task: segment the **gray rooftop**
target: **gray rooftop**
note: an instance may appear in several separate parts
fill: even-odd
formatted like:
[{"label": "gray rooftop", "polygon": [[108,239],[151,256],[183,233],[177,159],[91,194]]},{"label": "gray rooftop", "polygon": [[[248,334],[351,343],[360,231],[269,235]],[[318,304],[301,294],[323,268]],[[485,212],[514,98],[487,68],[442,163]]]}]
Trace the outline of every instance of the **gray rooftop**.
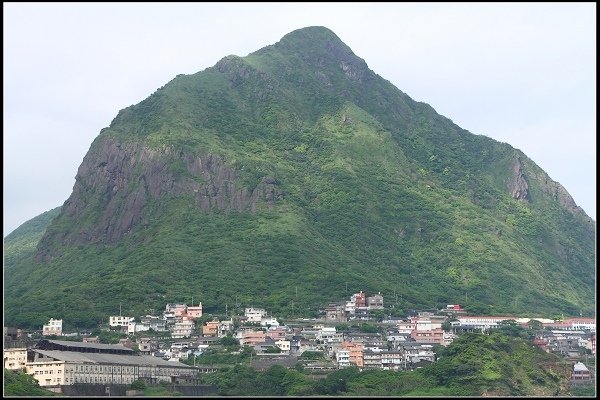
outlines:
[{"label": "gray rooftop", "polygon": [[43,346],[45,345],[44,341],[54,345],[60,346],[78,348],[94,349],[105,350],[114,350],[132,352],[134,351],[120,344],[110,344],[92,343],[88,343],[72,341],[52,340],[48,339],[44,339],[38,342],[38,346]]},{"label": "gray rooftop", "polygon": [[193,369],[195,368],[177,361],[167,361],[161,358],[144,355],[129,355],[115,354],[93,353],[84,353],[72,351],[50,350],[43,350],[35,349],[34,351],[43,355],[54,358],[61,361],[81,363],[102,364],[119,364],[124,365],[173,367],[178,368],[188,368]]}]

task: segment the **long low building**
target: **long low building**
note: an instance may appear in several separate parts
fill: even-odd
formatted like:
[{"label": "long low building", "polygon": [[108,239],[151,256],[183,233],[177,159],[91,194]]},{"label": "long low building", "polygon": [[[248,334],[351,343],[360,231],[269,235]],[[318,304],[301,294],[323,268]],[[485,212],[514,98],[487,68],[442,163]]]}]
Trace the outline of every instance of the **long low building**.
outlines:
[{"label": "long low building", "polygon": [[112,345],[51,340],[42,340],[37,346],[29,351],[26,367],[27,371],[39,382],[40,386],[53,386],[70,385],[79,383],[96,384],[129,384],[139,379],[157,383],[162,381],[173,382],[177,377],[188,376],[196,376],[199,369],[176,361],[167,361],[157,357],[142,355],[135,355],[132,350],[120,345]]}]

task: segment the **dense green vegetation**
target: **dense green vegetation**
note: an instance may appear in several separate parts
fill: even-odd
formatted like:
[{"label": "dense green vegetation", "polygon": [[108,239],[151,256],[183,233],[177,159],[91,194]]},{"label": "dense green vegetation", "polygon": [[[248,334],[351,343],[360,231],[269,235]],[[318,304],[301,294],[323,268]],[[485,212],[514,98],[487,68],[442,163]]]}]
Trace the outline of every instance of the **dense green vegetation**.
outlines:
[{"label": "dense green vegetation", "polygon": [[4,268],[10,268],[19,260],[27,256],[33,255],[39,241],[49,225],[60,212],[61,207],[57,207],[49,211],[45,212],[30,220],[24,223],[4,238]]},{"label": "dense green vegetation", "polygon": [[[195,175],[176,154],[216,155],[237,172],[235,188],[253,190],[264,177],[272,177],[281,195],[272,209],[260,200],[254,213],[213,208],[203,213],[194,194],[154,198],[146,191],[142,222],[115,244],[84,242],[98,223],[112,195],[121,202],[115,212],[125,214],[133,200],[128,196],[146,180],[139,165],[132,167],[136,175],[128,186],[118,191],[87,187],[77,192],[82,213],[78,218],[62,213],[48,226],[43,247],[54,249],[57,255],[49,261],[37,261],[30,252],[7,251],[13,267],[5,269],[5,320],[8,324],[38,328],[51,317],[62,317],[66,328],[95,326],[122,307],[125,314],[139,315],[164,308],[166,302],[189,302],[192,296],[202,302],[206,313],[224,313],[225,305],[264,306],[277,315],[318,316],[318,308],[359,290],[384,293],[386,304],[405,310],[459,303],[477,313],[594,314],[595,282],[595,223],[581,212],[572,212],[559,203],[546,175],[529,158],[509,145],[465,131],[424,103],[416,102],[376,74],[328,29],[315,27],[292,32],[277,43],[244,57],[226,56],[216,66],[192,75],[180,75],[140,103],[120,111],[109,127],[102,130],[86,157],[95,157],[108,140],[123,144],[139,143],[148,152],[169,151],[155,169],[168,169],[176,182],[205,182],[207,176]],[[530,191],[530,201],[512,199],[508,189],[517,156],[521,160]],[[75,234],[80,245],[62,240]]]},{"label": "dense green vegetation", "polygon": [[530,396],[563,395],[567,393],[567,381],[570,371],[569,365],[555,355],[546,353],[534,347],[522,338],[509,336],[500,332],[489,334],[466,334],[440,352],[438,361],[417,370],[400,372],[377,370],[359,372],[357,368],[346,368],[329,374],[325,379],[314,381],[306,374],[294,369],[288,370],[280,366],[274,366],[264,372],[257,372],[246,366],[240,365],[212,374],[201,375],[203,383],[217,385],[219,395],[250,396],[299,396],[322,395],[375,396]]},{"label": "dense green vegetation", "polygon": [[4,369],[3,394],[10,397],[15,396],[31,397],[40,396],[54,396],[54,393],[40,387],[37,381],[30,375],[23,372],[17,372],[6,369]]}]

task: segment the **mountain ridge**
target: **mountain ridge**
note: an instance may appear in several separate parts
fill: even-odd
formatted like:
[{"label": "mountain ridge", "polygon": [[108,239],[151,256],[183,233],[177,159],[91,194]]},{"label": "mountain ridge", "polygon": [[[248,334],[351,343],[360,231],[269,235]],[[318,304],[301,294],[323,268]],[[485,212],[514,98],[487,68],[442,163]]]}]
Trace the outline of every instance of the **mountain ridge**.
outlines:
[{"label": "mountain ridge", "polygon": [[[292,311],[313,314],[318,305],[344,296],[347,281],[353,290],[405,293],[399,308],[456,302],[468,296],[466,305],[479,312],[532,310],[574,313],[593,310],[595,224],[564,190],[523,153],[509,145],[464,130],[426,104],[415,101],[375,73],[328,28],[310,27],[291,32],[278,42],[243,57],[227,56],[203,71],[174,78],[143,101],[120,111],[108,127],[95,139],[78,170],[73,192],[38,244],[36,257],[25,257],[7,275],[8,319],[43,320],[52,309],[68,309],[69,302],[80,304],[83,311],[70,314],[81,325],[103,317],[119,300],[140,313],[136,299],[144,298],[156,308],[164,298],[172,301],[201,293],[207,309],[217,310],[236,296],[246,303],[265,305],[284,314]],[[22,303],[33,300],[48,305],[45,311],[35,311]],[[97,301],[85,300],[84,292],[103,293]],[[92,282],[85,276],[101,276],[104,280]],[[45,277],[47,289],[36,287]]]}]

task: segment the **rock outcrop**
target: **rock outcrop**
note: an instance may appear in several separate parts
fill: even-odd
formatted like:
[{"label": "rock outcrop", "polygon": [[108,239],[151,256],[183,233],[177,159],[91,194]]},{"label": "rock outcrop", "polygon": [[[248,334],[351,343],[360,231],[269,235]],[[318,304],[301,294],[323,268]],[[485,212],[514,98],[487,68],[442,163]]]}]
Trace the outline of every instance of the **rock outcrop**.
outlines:
[{"label": "rock outcrop", "polygon": [[529,192],[529,188],[524,172],[523,168],[523,164],[519,156],[517,156],[514,161],[512,171],[513,171],[512,176],[508,184],[508,188],[511,195],[514,199],[528,201],[530,200]]},{"label": "rock outcrop", "polygon": [[152,199],[185,196],[192,197],[199,212],[222,211],[255,212],[260,202],[264,202],[271,209],[282,196],[282,192],[278,189],[276,179],[266,175],[253,187],[244,187],[238,178],[238,172],[235,165],[227,165],[223,159],[211,154],[200,156],[168,147],[153,149],[138,143],[120,143],[108,138],[100,142],[95,151],[89,151],[79,168],[72,194],[64,204],[60,217],[82,222],[77,230],[59,234],[49,230],[39,243],[37,259],[46,259],[56,254],[49,249],[58,247],[48,245],[57,241],[65,245],[81,245],[93,243],[115,244],[122,238],[146,223],[147,216],[146,207]]}]

